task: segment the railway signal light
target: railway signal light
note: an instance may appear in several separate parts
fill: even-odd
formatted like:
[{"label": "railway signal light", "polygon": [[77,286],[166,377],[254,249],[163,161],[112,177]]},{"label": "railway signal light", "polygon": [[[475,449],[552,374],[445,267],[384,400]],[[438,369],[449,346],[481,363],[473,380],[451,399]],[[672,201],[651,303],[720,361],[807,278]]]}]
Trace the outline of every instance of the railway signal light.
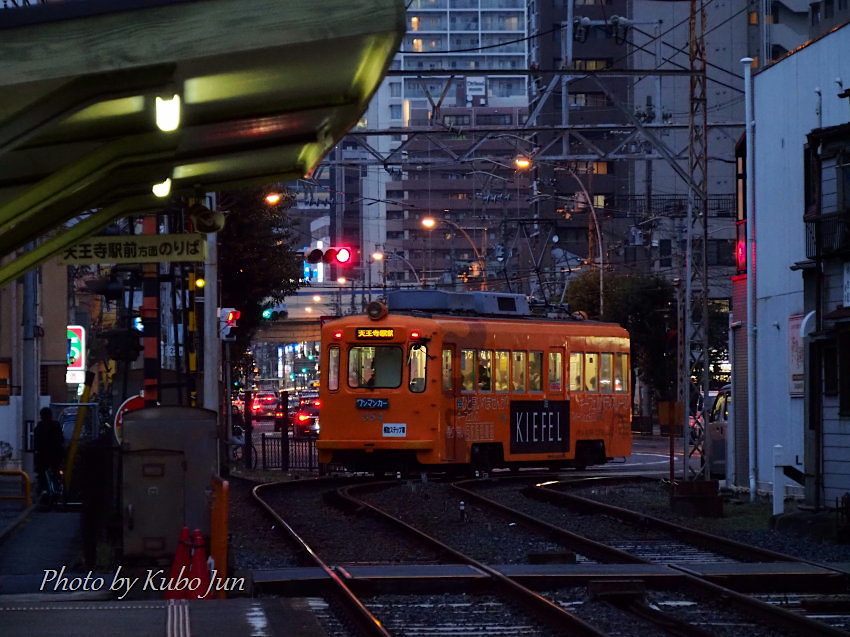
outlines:
[{"label": "railway signal light", "polygon": [[736,240],[735,253],[736,268],[738,273],[745,273],[747,270],[747,251],[745,242],[741,240]]},{"label": "railway signal light", "polygon": [[746,231],[746,221],[740,221],[736,223],[735,261],[737,273],[742,274],[747,272],[747,267],[748,253]]}]

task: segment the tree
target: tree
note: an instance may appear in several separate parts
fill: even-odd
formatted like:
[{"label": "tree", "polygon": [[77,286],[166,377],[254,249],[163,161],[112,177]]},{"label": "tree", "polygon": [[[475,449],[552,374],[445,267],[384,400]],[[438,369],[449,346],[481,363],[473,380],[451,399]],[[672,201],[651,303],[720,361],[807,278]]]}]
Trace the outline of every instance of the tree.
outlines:
[{"label": "tree", "polygon": [[[604,320],[618,323],[629,331],[631,339],[633,367],[640,370],[640,376],[649,386],[657,397],[670,399],[675,387],[678,371],[675,331],[677,326],[676,306],[674,289],[668,281],[660,277],[641,274],[618,275],[606,274],[604,281]],[[566,299],[572,311],[584,311],[591,317],[598,317],[599,307],[599,280],[597,271],[587,270],[571,280],[567,290]]]},{"label": "tree", "polygon": [[245,352],[262,319],[261,314],[268,301],[281,302],[304,284],[302,277],[302,257],[292,249],[295,222],[286,212],[290,205],[291,197],[284,195],[277,204],[268,204],[265,198],[269,188],[256,187],[219,193],[220,209],[226,211],[227,218],[224,230],[218,234],[218,260],[221,285],[221,306],[233,307],[241,310],[235,352]]}]

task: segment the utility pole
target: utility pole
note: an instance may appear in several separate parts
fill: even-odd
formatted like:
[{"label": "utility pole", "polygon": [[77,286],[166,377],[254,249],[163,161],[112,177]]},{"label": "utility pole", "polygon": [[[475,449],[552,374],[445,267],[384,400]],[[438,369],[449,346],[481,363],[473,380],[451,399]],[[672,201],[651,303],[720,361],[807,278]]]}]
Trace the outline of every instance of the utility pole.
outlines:
[{"label": "utility pole", "polygon": [[[37,310],[38,304],[37,289],[38,268],[31,268],[23,277],[22,320],[23,330],[22,375],[21,382],[22,410],[21,451],[29,449],[29,438],[38,416],[40,389],[38,368],[40,360],[40,355],[37,339]],[[29,473],[33,472],[32,455],[22,453],[23,462],[23,469]],[[28,249],[34,249],[35,244],[29,244]]]}]

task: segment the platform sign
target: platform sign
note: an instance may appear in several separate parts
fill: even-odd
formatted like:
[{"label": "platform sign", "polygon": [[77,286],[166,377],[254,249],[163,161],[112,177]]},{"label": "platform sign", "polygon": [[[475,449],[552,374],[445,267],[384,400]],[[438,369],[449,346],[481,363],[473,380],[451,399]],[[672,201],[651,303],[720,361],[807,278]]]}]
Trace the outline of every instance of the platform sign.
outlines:
[{"label": "platform sign", "polygon": [[97,264],[102,263],[118,264],[129,263],[194,262],[203,262],[207,256],[206,238],[201,233],[185,233],[181,234],[147,235],[125,235],[97,236],[82,240],[66,248],[60,257],[60,263],[64,265]]},{"label": "platform sign", "polygon": [[85,379],[86,361],[86,335],[84,327],[77,325],[66,326],[67,334],[67,356],[66,383],[71,384],[78,384],[83,383]]}]

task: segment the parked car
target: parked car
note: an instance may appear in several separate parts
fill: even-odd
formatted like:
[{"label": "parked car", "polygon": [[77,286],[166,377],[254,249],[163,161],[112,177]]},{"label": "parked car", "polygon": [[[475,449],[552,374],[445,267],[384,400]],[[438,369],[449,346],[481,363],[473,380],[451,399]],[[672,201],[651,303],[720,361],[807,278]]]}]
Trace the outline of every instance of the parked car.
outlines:
[{"label": "parked car", "polygon": [[724,478],[726,474],[726,443],[731,415],[732,398],[731,393],[731,385],[725,385],[718,393],[708,413],[708,429],[707,444],[711,478]]},{"label": "parked car", "polygon": [[[691,443],[695,442],[704,436],[705,426],[705,415],[706,411],[703,405],[703,394],[698,394],[696,402],[696,414],[689,417]],[[719,392],[711,389],[708,393],[708,405],[710,410]]]},{"label": "parked car", "polygon": [[256,394],[252,401],[252,414],[254,418],[271,418],[275,417],[275,413],[278,405],[278,397],[275,392],[261,391]]},{"label": "parked car", "polygon": [[320,430],[319,417],[319,400],[315,399],[312,404],[307,404],[300,406],[298,410],[291,419],[291,424],[294,436],[317,436]]}]

